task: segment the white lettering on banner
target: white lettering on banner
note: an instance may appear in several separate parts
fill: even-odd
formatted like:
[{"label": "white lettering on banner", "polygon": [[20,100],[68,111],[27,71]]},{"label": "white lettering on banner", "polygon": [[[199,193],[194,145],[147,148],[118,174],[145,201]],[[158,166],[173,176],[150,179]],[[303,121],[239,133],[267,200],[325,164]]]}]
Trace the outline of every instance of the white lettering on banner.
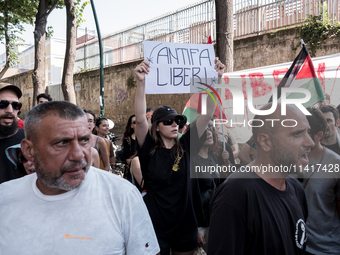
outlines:
[{"label": "white lettering on banner", "polygon": [[[224,125],[231,128],[236,126],[238,124],[242,124],[242,126],[242,127],[246,127],[245,120],[242,122],[234,122],[232,119],[229,121],[225,119],[214,119],[213,122],[213,126],[219,128],[218,126],[220,125]],[[261,127],[263,126],[265,122],[263,120],[259,119],[252,119],[247,122],[247,126],[250,127]],[[285,119],[280,122],[282,127],[294,127],[298,124],[296,120],[292,119]],[[273,127],[275,126],[274,121],[275,119],[265,119],[266,122],[270,122],[271,120],[271,127]],[[290,123],[295,123],[293,124],[287,125]],[[228,125],[226,124],[231,123]],[[279,121],[279,120],[275,120],[277,121]],[[287,121],[288,123],[288,124],[286,123]],[[241,127],[241,126],[237,126],[240,127]]]},{"label": "white lettering on banner", "polygon": [[[245,121],[246,123],[254,117],[248,106],[248,102],[247,90],[252,88],[252,93],[253,105],[255,109],[259,109],[268,102],[272,94],[272,89],[278,86],[284,75],[288,70],[292,63],[290,62],[270,66],[266,66],[252,69],[238,71],[230,73],[225,73],[222,79],[226,85],[220,94],[223,106],[222,110],[229,122],[228,125],[229,125],[232,119],[235,122],[241,122]],[[340,89],[336,89],[340,87],[340,53],[332,55],[325,56],[312,59],[317,78],[319,79],[321,86],[324,92],[330,95],[331,100],[331,104],[337,106],[340,102]],[[235,85],[239,88],[241,88],[244,95],[244,106],[242,107],[245,115],[235,115],[234,112],[235,108],[232,100],[234,96],[230,90],[225,88],[231,84]],[[232,127],[229,127],[225,125],[235,138],[237,142],[242,143],[246,142],[252,134],[250,126],[239,124]],[[256,123],[256,125],[260,125],[262,123]],[[288,125],[292,125],[295,123],[292,123]],[[282,124],[286,125],[287,123]]]},{"label": "white lettering on banner", "polygon": [[205,83],[212,86],[217,82],[218,75],[214,67],[215,56],[214,49],[212,44],[186,44],[150,41],[143,41],[144,53],[144,59],[150,63],[150,70],[146,77],[146,94],[161,94],[184,93],[191,93],[200,91],[194,87],[202,87],[200,83]]},{"label": "white lettering on banner", "polygon": [[[311,94],[309,90],[302,88],[293,88],[290,87],[286,88],[282,88],[281,97],[281,105],[282,103],[281,111],[281,115],[286,115],[286,108],[288,104],[295,105],[299,109],[306,115],[311,115],[307,110],[302,104],[307,102],[311,99]],[[218,88],[226,88],[230,90],[233,96],[233,115],[244,115],[244,96],[242,92],[242,89],[232,85],[216,84],[215,87]],[[267,110],[260,110],[256,109],[253,105],[253,101],[252,88],[247,88],[248,107],[249,111],[254,114],[263,116],[272,114],[276,110],[277,106],[277,88],[272,88],[273,94],[273,99],[271,108]],[[288,93],[300,93],[305,95],[305,97],[300,99],[287,99],[286,97]],[[206,110],[206,99],[201,101],[201,108]]]}]

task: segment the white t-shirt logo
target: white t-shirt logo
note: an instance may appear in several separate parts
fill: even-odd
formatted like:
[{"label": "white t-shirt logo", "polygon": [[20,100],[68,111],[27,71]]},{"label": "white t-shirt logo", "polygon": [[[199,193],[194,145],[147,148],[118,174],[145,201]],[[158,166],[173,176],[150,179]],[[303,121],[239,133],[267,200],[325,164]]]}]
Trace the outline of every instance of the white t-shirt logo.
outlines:
[{"label": "white t-shirt logo", "polygon": [[299,219],[296,224],[295,239],[296,244],[298,248],[303,249],[303,246],[304,244],[307,240],[306,229],[306,225],[304,221],[305,220]]}]

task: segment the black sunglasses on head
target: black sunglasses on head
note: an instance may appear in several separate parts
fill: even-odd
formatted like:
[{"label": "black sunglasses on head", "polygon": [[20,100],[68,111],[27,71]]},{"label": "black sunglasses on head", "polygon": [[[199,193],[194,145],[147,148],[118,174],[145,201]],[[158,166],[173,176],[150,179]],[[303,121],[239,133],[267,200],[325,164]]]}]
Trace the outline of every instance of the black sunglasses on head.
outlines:
[{"label": "black sunglasses on head", "polygon": [[178,126],[181,122],[180,119],[174,118],[176,119],[164,120],[162,121],[163,125],[169,126],[167,125],[172,125],[175,120],[175,122]]},{"label": "black sunglasses on head", "polygon": [[22,103],[18,102],[10,102],[7,100],[0,100],[0,109],[6,109],[9,105],[10,104],[11,104],[14,110],[20,110],[22,106]]}]

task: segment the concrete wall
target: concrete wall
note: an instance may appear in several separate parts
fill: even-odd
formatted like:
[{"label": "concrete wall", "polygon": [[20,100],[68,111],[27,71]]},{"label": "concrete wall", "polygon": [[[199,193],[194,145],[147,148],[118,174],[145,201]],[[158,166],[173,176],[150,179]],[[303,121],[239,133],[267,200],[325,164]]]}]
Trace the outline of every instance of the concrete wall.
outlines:
[{"label": "concrete wall", "polygon": [[[234,71],[235,71],[282,63],[293,61],[301,49],[299,46],[295,51],[292,49],[300,43],[299,33],[297,28],[292,28],[290,29],[281,30],[271,35],[270,33],[252,37],[236,40],[234,42]],[[327,55],[335,54],[340,52],[340,40],[338,38],[334,40],[330,39],[321,45],[319,47],[316,52],[316,57]],[[307,48],[308,50],[308,44],[306,44]]]},{"label": "concrete wall", "polygon": [[[297,45],[299,41],[297,28],[278,31],[275,35],[266,34],[255,37],[240,39],[234,41],[234,71],[293,61],[300,49],[299,46],[294,52],[293,47]],[[114,133],[123,133],[125,125],[129,116],[134,113],[134,101],[136,88],[128,85],[129,78],[133,76],[133,69],[141,61],[136,61],[130,63],[104,68],[105,106],[105,116],[115,122]],[[96,70],[74,75],[74,82],[76,89],[77,104],[84,109],[91,109],[98,117],[100,112],[99,99],[100,93],[99,89],[100,83],[99,70]],[[32,71],[27,72],[4,79],[3,81],[19,85],[23,91],[23,97],[21,100],[23,107],[21,117],[24,117],[32,105],[33,86],[32,81]],[[154,109],[162,105],[169,105],[175,108],[179,112],[181,113],[186,103],[189,98],[189,94],[175,94],[173,95],[147,95],[147,106],[152,107]],[[317,51],[316,56],[320,56],[334,54],[340,52],[340,45],[339,38],[335,40],[329,40],[325,43],[321,45]],[[57,85],[50,88],[47,86],[47,92],[55,99],[61,98],[61,89]]]},{"label": "concrete wall", "polygon": [[[19,86],[22,91],[22,97],[20,101],[23,105],[21,111],[20,118],[23,119],[28,112],[32,107],[33,105],[33,83],[32,76],[33,70],[29,70],[29,71],[22,73],[9,77],[2,79],[1,81],[10,83]],[[59,85],[50,85],[52,86],[47,86],[45,90],[46,93],[50,94],[53,100],[63,100],[64,98],[61,90],[61,86]]]},{"label": "concrete wall", "polygon": [[[128,81],[130,77],[134,79],[133,70],[141,61],[141,60],[129,63],[110,67],[104,69],[104,93],[105,117],[111,119],[115,124],[114,133],[123,133],[125,126],[130,115],[134,113],[134,102],[136,90],[136,87],[128,86]],[[92,71],[75,75],[74,80],[75,87],[80,88],[79,92],[76,89],[77,104],[84,109],[91,110],[99,117],[100,111],[99,97],[100,95],[100,83],[99,70]],[[169,105],[176,109],[177,112],[182,112],[185,105],[190,95],[188,94],[175,94],[171,95],[147,95],[147,106],[154,109],[162,105]]]}]

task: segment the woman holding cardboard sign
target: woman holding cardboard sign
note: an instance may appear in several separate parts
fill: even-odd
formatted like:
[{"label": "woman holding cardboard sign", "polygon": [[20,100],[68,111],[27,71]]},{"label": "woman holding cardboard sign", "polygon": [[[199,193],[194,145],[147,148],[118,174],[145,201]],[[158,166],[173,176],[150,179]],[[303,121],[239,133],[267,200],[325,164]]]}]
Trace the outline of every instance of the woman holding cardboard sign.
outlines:
[{"label": "woman holding cardboard sign", "polygon": [[[138,154],[140,161],[146,192],[144,196],[144,200],[149,211],[161,250],[161,254],[170,254],[171,249],[173,255],[192,255],[197,245],[197,220],[203,215],[198,213],[203,209],[196,198],[199,193],[197,185],[197,179],[190,179],[190,153],[197,153],[201,145],[200,138],[205,132],[206,127],[213,115],[215,108],[215,104],[212,98],[208,97],[207,102],[207,114],[201,116],[190,125],[190,129],[178,140],[178,127],[184,119],[183,115],[179,115],[174,109],[169,106],[161,106],[154,111],[152,119],[152,125],[150,131],[148,129],[148,123],[145,117],[146,106],[145,87],[145,77],[149,72],[150,66],[148,62],[144,61],[134,69],[137,80],[137,87],[135,103],[136,125],[136,134],[139,147]],[[224,66],[217,58],[215,61],[215,68],[218,73],[219,78],[223,76]]]}]

